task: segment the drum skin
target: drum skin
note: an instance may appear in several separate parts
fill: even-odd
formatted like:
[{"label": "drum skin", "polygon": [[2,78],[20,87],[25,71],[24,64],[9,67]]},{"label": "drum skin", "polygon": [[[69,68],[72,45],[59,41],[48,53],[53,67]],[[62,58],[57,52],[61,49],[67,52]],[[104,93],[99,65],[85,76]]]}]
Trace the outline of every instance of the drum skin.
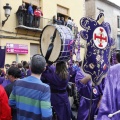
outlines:
[{"label": "drum skin", "polygon": [[54,46],[51,53],[48,61],[52,62],[67,61],[70,59],[71,52],[73,48],[73,46],[74,36],[72,32],[68,27],[61,25],[47,25],[43,30],[40,37],[40,50],[41,54],[45,57],[50,43],[51,43],[52,37],[54,33],[55,29],[57,29],[56,35],[53,45],[54,43]]}]

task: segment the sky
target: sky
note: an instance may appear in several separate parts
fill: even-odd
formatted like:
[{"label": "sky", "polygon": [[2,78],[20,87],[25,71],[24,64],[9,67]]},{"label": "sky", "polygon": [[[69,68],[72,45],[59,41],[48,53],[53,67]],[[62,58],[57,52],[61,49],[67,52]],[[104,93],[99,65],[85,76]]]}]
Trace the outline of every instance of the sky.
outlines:
[{"label": "sky", "polygon": [[119,7],[120,5],[120,0],[108,0],[118,5]]}]

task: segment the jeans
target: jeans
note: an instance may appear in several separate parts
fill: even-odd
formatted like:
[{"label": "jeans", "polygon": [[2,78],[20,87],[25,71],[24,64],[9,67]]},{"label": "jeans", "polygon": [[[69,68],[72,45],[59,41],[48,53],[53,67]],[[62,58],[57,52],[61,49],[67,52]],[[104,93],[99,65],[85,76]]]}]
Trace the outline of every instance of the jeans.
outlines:
[{"label": "jeans", "polygon": [[29,27],[33,27],[33,15],[29,15]]},{"label": "jeans", "polygon": [[25,17],[23,12],[18,12],[20,13],[17,13],[18,25],[24,25],[24,17]]}]

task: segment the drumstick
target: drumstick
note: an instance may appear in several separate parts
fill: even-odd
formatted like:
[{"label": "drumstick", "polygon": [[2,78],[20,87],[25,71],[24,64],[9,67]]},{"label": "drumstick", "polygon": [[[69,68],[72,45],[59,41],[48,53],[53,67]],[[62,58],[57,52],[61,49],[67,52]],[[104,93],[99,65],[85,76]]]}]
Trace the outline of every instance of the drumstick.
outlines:
[{"label": "drumstick", "polygon": [[111,118],[115,115],[119,113],[120,113],[120,110],[117,111],[112,114],[109,114],[108,117]]}]

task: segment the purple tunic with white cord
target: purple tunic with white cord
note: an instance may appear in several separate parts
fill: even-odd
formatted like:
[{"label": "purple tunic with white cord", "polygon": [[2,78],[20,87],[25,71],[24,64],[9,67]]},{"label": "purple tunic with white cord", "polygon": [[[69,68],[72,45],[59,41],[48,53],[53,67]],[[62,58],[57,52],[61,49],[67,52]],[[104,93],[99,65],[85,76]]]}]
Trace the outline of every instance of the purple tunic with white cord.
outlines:
[{"label": "purple tunic with white cord", "polygon": [[[71,112],[70,105],[68,97],[68,94],[66,90],[69,79],[69,75],[67,80],[62,80],[55,72],[55,67],[51,66],[46,68],[48,69],[42,73],[42,77],[46,79],[47,79],[48,82],[50,86],[51,90],[51,105],[52,105],[54,110],[56,113],[58,117],[58,120],[69,120],[71,119],[70,112]],[[62,93],[56,93],[52,92],[53,91],[66,91]]]},{"label": "purple tunic with white cord", "polygon": [[119,113],[115,115],[111,118],[108,117],[109,114],[112,114],[117,111],[120,110],[120,64],[115,64],[117,65],[111,66],[105,81],[106,81],[105,88],[104,90],[102,99],[98,115],[97,120],[120,120],[120,113]]},{"label": "purple tunic with white cord", "polygon": [[76,85],[80,96],[80,100],[78,112],[77,120],[88,120],[89,113],[91,93],[92,90],[93,92],[92,101],[91,109],[91,113],[90,117],[91,115],[90,119],[91,118],[90,120],[94,120],[94,115],[97,114],[98,109],[97,106],[101,96],[102,96],[102,94],[104,86],[104,80],[103,83],[98,86],[95,86],[93,89],[93,91],[91,86],[91,81],[90,81],[86,84],[81,83],[80,80],[82,80],[85,76],[82,70],[81,70],[77,72],[75,79]]}]

